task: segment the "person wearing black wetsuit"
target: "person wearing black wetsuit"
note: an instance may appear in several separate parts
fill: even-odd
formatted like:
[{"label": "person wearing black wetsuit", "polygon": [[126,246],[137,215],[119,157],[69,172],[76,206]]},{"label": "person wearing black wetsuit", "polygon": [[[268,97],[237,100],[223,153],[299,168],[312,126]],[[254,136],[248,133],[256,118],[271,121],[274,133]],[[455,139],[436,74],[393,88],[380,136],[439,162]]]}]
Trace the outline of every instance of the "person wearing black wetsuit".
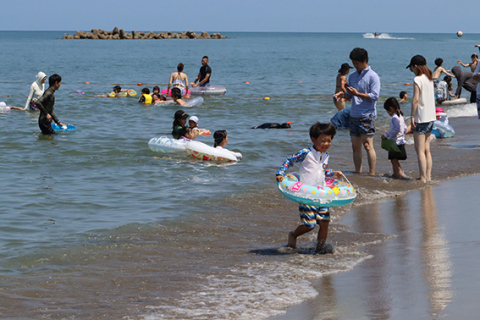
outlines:
[{"label": "person wearing black wetsuit", "polygon": [[40,128],[43,134],[55,134],[55,132],[52,128],[51,123],[53,119],[57,125],[62,126],[66,126],[59,121],[54,112],[55,96],[55,91],[59,89],[61,84],[62,78],[58,74],[54,74],[49,77],[49,87],[44,93],[36,102],[37,107],[40,111],[38,122]]}]

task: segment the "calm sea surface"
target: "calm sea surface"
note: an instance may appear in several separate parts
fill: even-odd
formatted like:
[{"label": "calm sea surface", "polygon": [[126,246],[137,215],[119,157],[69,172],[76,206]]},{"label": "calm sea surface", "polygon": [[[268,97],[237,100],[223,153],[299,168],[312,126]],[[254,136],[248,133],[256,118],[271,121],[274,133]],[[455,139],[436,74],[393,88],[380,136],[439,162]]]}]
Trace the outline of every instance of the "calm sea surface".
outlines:
[{"label": "calm sea surface", "polygon": [[[382,79],[381,100],[378,105],[378,131],[382,133],[388,129],[389,117],[383,109],[383,100],[404,90],[412,97],[413,74],[405,68],[413,54],[424,54],[432,70],[434,58],[442,57],[448,70],[459,60],[468,62],[480,35],[470,33],[458,39],[455,34],[390,34],[376,40],[365,34],[301,33],[225,33],[227,40],[146,40],[116,41],[60,40],[65,32],[0,32],[0,63],[2,74],[0,81],[0,99],[9,105],[24,106],[30,86],[39,71],[63,76],[62,86],[56,93],[55,113],[62,122],[76,125],[78,130],[49,137],[41,135],[37,124],[38,114],[14,110],[0,114],[0,190],[0,318],[92,319],[263,319],[283,313],[288,307],[317,295],[310,283],[322,275],[348,270],[369,257],[347,242],[350,236],[357,244],[388,240],[392,235],[383,235],[376,238],[352,237],[339,222],[350,208],[335,209],[330,234],[338,253],[325,258],[308,254],[315,237],[304,236],[305,254],[275,254],[285,243],[287,232],[298,224],[297,206],[280,196],[273,177],[286,157],[309,145],[308,128],[316,121],[328,121],[337,111],[332,102],[337,71],[354,47],[367,48],[370,58],[369,63]],[[137,103],[137,98],[102,98],[97,95],[109,93],[115,84],[141,91],[138,82],[151,89],[156,84],[165,89],[170,74],[181,61],[191,82],[196,78],[204,55],[209,56],[212,69],[211,83],[227,86],[226,96],[207,97],[203,105],[185,111],[200,118],[199,127],[214,130],[227,129],[229,138],[228,148],[242,152],[244,160],[230,165],[199,162],[184,154],[168,155],[153,152],[146,146],[150,138],[170,134],[176,106],[148,106]],[[446,109],[458,135],[447,141],[433,141],[435,183],[480,171],[478,160],[478,130],[470,129],[477,111],[473,104]],[[423,187],[416,181],[392,181],[391,166],[377,136],[377,177],[354,175],[348,131],[337,132],[330,151],[330,168],[343,170],[359,191],[358,205]],[[418,169],[411,137],[404,169],[409,176],[416,179]],[[293,122],[289,130],[250,130],[252,126],[268,122]],[[199,137],[202,142],[213,143],[213,137]],[[410,115],[410,105],[404,105],[405,116]]]}]

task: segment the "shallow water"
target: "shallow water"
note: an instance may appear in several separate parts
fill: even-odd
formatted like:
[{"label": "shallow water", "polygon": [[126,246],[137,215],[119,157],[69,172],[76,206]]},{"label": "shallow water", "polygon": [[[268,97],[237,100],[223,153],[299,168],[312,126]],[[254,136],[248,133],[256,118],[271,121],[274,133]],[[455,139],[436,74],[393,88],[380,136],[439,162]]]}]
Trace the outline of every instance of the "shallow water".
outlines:
[{"label": "shallow water", "polygon": [[[315,120],[328,121],[335,112],[331,99],[337,69],[356,45],[368,48],[372,68],[380,74],[382,82],[381,101],[405,89],[411,94],[412,74],[404,69],[412,55],[421,52],[431,60],[435,59],[440,47],[446,65],[470,55],[473,34],[459,39],[446,35],[391,35],[394,39],[369,39],[360,34],[294,34],[232,33],[228,40],[110,41],[76,41],[58,40],[64,33],[44,32],[0,32],[0,38],[6,49],[0,53],[6,77],[0,83],[0,99],[11,105],[24,106],[29,87],[37,71],[63,75],[62,87],[56,94],[55,112],[61,121],[75,125],[78,130],[47,137],[39,134],[36,113],[14,111],[0,114],[2,157],[0,249],[1,315],[10,318],[98,318],[117,319],[121,317],[157,319],[262,319],[283,313],[285,309],[317,294],[311,283],[322,275],[349,270],[370,256],[357,247],[390,239],[391,235],[354,234],[337,223],[352,207],[335,208],[329,238],[337,247],[336,255],[320,257],[310,254],[315,235],[305,236],[300,255],[282,250],[287,232],[298,224],[297,205],[281,197],[276,189],[274,174],[287,156],[308,145],[308,128]],[[199,126],[213,131],[226,128],[229,138],[228,148],[242,152],[243,160],[234,164],[203,163],[183,154],[167,155],[152,152],[146,144],[150,138],[169,134],[176,108],[139,105],[134,98],[103,99],[95,95],[109,92],[114,84],[140,91],[136,84],[140,81],[150,88],[157,84],[163,88],[179,61],[186,65],[185,71],[192,81],[198,73],[201,57],[207,54],[213,70],[212,83],[227,86],[227,95],[205,99],[202,105],[185,111],[200,118]],[[476,110],[474,105],[446,108],[457,135],[449,140],[432,142],[434,160],[434,183],[479,172]],[[359,196],[354,205],[367,203],[424,187],[416,181],[397,181],[390,178],[391,166],[377,139],[377,176],[354,175],[348,131],[337,132],[331,151],[330,168],[343,170],[357,188]],[[409,157],[403,166],[408,175],[415,179],[418,169],[412,144],[406,146]],[[285,130],[251,130],[252,126],[268,122],[292,122],[292,128]],[[379,133],[387,129],[389,119],[379,102]],[[199,137],[202,142],[213,143],[211,137]],[[85,91],[85,95],[73,94],[77,90]]]}]

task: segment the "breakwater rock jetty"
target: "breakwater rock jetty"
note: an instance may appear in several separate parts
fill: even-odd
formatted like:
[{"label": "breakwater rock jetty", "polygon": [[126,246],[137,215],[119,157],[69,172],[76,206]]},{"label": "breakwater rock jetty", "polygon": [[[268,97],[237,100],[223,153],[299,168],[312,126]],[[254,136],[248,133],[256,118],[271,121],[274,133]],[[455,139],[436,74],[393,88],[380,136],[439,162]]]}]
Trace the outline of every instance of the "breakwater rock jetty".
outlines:
[{"label": "breakwater rock jetty", "polygon": [[176,33],[171,31],[165,32],[160,32],[156,33],[152,31],[148,32],[137,32],[134,30],[130,33],[116,27],[111,31],[106,31],[102,29],[92,29],[91,32],[85,31],[78,31],[73,35],[69,35],[65,34],[62,39],[84,39],[107,40],[141,39],[225,39],[227,38],[219,33],[212,33],[202,32],[198,34],[193,31],[181,32]]}]

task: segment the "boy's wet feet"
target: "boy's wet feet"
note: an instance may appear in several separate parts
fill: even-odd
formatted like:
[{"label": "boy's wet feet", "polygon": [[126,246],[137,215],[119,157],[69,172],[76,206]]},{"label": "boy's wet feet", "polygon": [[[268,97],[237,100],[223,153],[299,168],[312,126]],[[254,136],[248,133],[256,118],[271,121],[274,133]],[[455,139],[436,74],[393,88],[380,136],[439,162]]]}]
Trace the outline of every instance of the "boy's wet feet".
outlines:
[{"label": "boy's wet feet", "polygon": [[315,251],[316,254],[333,254],[335,250],[333,245],[332,245],[328,243],[328,244],[323,245],[321,248],[316,248]]},{"label": "boy's wet feet", "polygon": [[288,239],[287,247],[289,247],[295,249],[296,247],[296,237],[294,237],[293,232],[289,232]]}]

